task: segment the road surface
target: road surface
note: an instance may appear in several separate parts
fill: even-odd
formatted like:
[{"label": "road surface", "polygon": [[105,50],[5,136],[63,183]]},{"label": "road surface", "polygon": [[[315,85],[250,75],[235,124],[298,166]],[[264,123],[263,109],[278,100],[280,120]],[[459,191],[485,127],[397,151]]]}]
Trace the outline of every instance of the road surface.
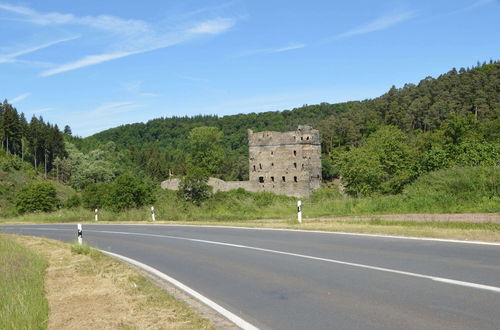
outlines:
[{"label": "road surface", "polygon": [[[161,225],[95,225],[83,224],[84,239],[92,246],[137,260],[174,278],[212,300],[256,327],[263,329],[500,329],[500,244],[470,244],[432,240],[420,240],[375,236],[279,230]],[[39,236],[69,241],[76,240],[76,224],[57,225],[0,225],[0,232]]]}]

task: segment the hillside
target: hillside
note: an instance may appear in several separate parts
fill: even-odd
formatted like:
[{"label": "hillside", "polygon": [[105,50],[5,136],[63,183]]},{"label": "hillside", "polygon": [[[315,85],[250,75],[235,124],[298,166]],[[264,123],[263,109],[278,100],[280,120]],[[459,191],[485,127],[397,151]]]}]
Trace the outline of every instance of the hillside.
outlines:
[{"label": "hillside", "polygon": [[219,128],[224,134],[223,142],[226,155],[225,173],[227,179],[246,179],[247,171],[247,129],[284,131],[294,129],[300,124],[307,124],[319,129],[322,137],[322,150],[324,154],[331,154],[334,148],[358,146],[372,133],[383,125],[394,125],[410,136],[415,136],[423,132],[437,131],[443,122],[454,116],[472,115],[480,125],[484,138],[489,141],[497,142],[499,137],[500,92],[500,61],[491,62],[487,64],[479,64],[475,67],[466,69],[452,70],[436,78],[426,77],[417,84],[406,84],[401,88],[392,87],[388,92],[375,99],[335,104],[322,103],[317,105],[308,105],[290,110],[233,115],[220,117],[216,116],[177,117],[153,119],[147,122],[120,126],[74,142],[80,149],[89,151],[112,141],[119,150],[129,150],[131,158],[152,175],[158,178],[166,177],[169,169],[178,174],[185,173],[185,156],[187,149],[186,138],[192,128],[202,126],[213,126]]},{"label": "hillside", "polygon": [[[21,161],[19,157],[11,155],[7,155],[3,150],[0,150],[0,217],[9,217],[17,215],[17,212],[15,206],[15,199],[19,191],[33,182],[42,181],[44,176],[36,173],[32,165],[26,162]],[[70,195],[74,193],[74,190],[70,187],[53,180],[49,180],[55,188],[59,199],[63,202],[67,200]]]}]

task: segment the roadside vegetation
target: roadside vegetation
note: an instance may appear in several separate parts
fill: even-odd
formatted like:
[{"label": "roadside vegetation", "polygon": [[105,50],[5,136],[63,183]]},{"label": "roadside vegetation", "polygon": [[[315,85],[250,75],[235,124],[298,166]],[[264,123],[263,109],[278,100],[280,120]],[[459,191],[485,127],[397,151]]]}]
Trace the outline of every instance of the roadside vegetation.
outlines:
[{"label": "roadside vegetation", "polygon": [[[5,100],[0,108],[0,222],[53,222],[92,221],[97,208],[100,221],[146,221],[151,219],[151,206],[155,207],[157,221],[223,223],[262,220],[279,220],[294,226],[297,199],[268,193],[252,193],[241,190],[212,193],[206,182],[210,176],[228,180],[248,180],[248,162],[247,127],[258,131],[295,129],[297,124],[308,124],[319,129],[321,135],[323,176],[325,187],[315,192],[311,198],[302,199],[305,221],[353,216],[375,216],[387,214],[430,213],[500,213],[500,126],[498,94],[500,63],[491,61],[469,69],[452,70],[436,78],[425,78],[418,85],[407,84],[402,88],[394,87],[378,98],[356,102],[310,105],[291,110],[219,117],[215,116],[198,116],[190,118],[159,118],[144,124],[127,125],[105,131],[84,139],[73,136],[69,126],[62,131],[40,118],[33,118],[29,123]],[[182,179],[179,192],[161,190],[158,183],[168,177],[178,177]],[[383,219],[377,218],[369,226],[388,227]],[[496,223],[489,230],[496,230]]]},{"label": "roadside vegetation", "polygon": [[133,268],[85,245],[70,244],[41,238],[11,235],[0,235],[0,280],[2,281],[0,301],[0,329],[92,328],[123,329],[144,329],[161,328],[184,329],[214,329],[213,324],[192,310],[188,305],[162,290]]},{"label": "roadside vegetation", "polygon": [[48,304],[44,292],[44,276],[47,265],[47,259],[34,253],[25,247],[0,234],[0,329],[46,329],[48,317]]}]

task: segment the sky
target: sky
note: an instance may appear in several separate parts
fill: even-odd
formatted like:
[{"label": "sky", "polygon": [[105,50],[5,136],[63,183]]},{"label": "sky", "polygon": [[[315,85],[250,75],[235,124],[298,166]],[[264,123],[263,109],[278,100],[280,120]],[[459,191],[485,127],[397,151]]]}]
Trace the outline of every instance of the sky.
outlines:
[{"label": "sky", "polygon": [[401,88],[405,83],[416,83],[428,76],[436,77],[454,67],[472,67],[478,62],[500,59],[500,0],[393,0],[364,1],[311,0],[307,1],[275,0],[246,0],[196,1],[148,0],[134,1],[112,0],[40,0],[0,1],[0,99],[6,99],[29,119],[34,115],[62,128],[69,124],[74,134],[85,137],[106,129],[129,123],[144,122],[155,118],[204,114],[221,116],[242,113],[282,110],[324,102],[333,103],[377,97],[394,85]]}]

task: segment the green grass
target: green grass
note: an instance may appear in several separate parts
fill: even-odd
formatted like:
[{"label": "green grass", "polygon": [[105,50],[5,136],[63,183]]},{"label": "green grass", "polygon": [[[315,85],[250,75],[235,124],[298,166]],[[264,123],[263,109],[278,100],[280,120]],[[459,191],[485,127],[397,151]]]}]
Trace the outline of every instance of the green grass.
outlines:
[{"label": "green grass", "polygon": [[[311,198],[302,199],[304,218],[326,218],[343,216],[418,213],[500,213],[500,167],[457,167],[426,174],[410,185],[401,194],[392,196],[353,197],[343,196],[333,188],[323,188],[315,191]],[[228,192],[219,192],[198,206],[179,199],[175,191],[159,190],[157,194],[158,198],[155,204],[156,219],[160,221],[177,221],[236,222],[244,220],[271,219],[281,219],[292,223],[296,218],[297,199],[268,193],[253,193],[240,189]],[[76,209],[62,209],[52,213],[28,214],[17,217],[5,218],[0,221],[35,222],[90,222],[94,220],[94,212],[77,207]],[[151,221],[150,205],[138,209],[132,209],[117,214],[103,209],[99,214],[99,221]]]},{"label": "green grass", "polygon": [[44,258],[35,254],[26,248],[0,235],[0,329],[46,329],[48,318],[48,304],[45,297],[44,286],[44,275],[47,262]]},{"label": "green grass", "polygon": [[81,245],[77,242],[74,242],[71,246],[71,251],[74,253],[79,254],[88,255],[91,253],[91,249],[89,245],[85,242],[84,241]]}]

